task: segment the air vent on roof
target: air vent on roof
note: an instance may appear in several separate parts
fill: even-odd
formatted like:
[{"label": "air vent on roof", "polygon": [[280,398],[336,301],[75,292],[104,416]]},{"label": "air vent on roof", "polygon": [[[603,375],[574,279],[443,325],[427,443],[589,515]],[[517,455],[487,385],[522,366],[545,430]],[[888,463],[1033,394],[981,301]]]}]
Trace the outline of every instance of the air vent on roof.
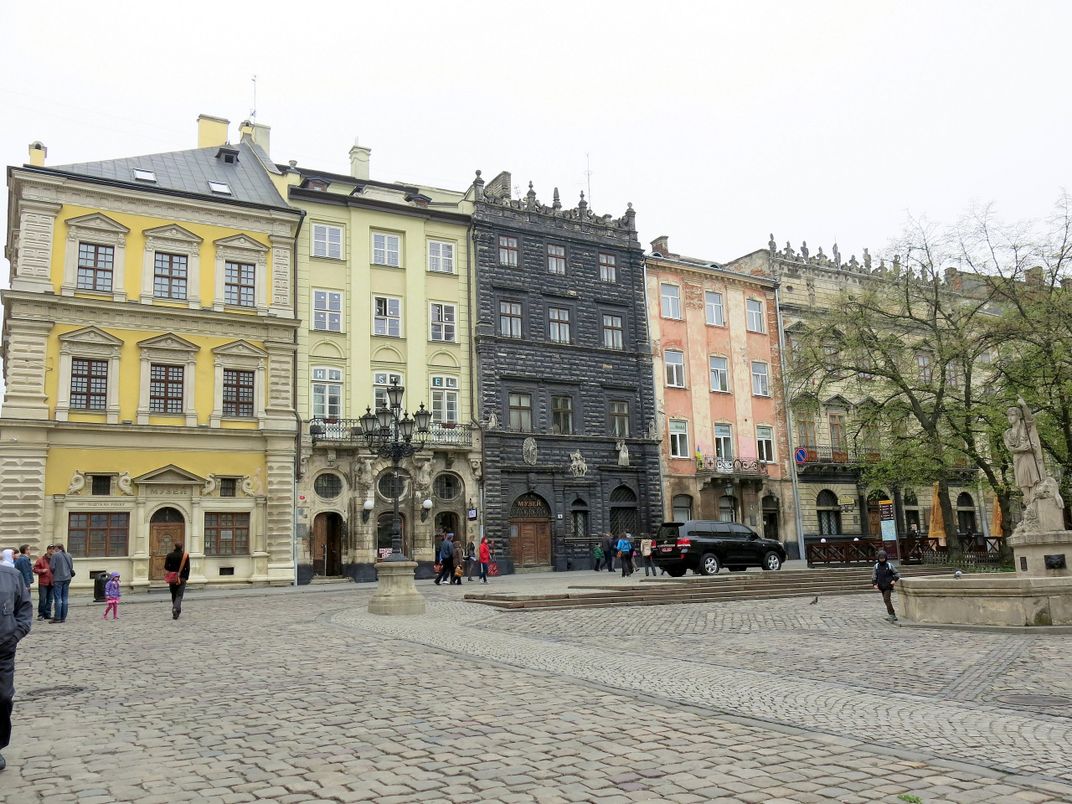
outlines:
[{"label": "air vent on roof", "polygon": [[133,178],[137,181],[152,182],[156,183],[156,179],[154,171],[145,169],[133,168]]},{"label": "air vent on roof", "polygon": [[237,163],[239,151],[232,147],[224,145],[220,147],[217,153],[216,158],[221,160],[229,164]]},{"label": "air vent on roof", "polygon": [[208,183],[211,191],[216,194],[227,195],[231,195],[232,193],[228,184],[222,182],[210,181]]}]

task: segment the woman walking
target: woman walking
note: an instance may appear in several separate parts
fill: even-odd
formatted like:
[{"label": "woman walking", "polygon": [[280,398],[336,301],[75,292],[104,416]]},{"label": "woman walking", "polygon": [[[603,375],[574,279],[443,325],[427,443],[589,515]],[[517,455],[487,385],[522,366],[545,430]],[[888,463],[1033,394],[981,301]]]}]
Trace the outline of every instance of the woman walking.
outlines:
[{"label": "woman walking", "polygon": [[486,584],[488,569],[491,558],[490,548],[486,536],[482,536],[479,548],[480,576],[482,582]]},{"label": "woman walking", "polygon": [[167,554],[164,563],[164,579],[168,584],[171,592],[173,620],[177,620],[181,614],[181,608],[186,584],[188,580],[190,571],[189,560],[189,554],[183,550],[182,544],[176,543],[173,551]]},{"label": "woman walking", "polygon": [[616,546],[621,562],[622,577],[627,577],[632,574],[633,570],[632,555],[634,550],[630,533],[624,533],[618,541]]}]

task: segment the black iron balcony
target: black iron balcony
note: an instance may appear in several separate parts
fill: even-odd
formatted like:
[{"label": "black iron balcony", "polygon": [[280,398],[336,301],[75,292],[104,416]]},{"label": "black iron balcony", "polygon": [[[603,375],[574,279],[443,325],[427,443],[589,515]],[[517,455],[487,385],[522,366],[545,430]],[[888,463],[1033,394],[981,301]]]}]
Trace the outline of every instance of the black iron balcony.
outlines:
[{"label": "black iron balcony", "polygon": [[[350,419],[314,418],[308,422],[309,433],[314,445],[321,444],[337,446],[364,447],[366,443],[359,418]],[[468,425],[433,422],[430,426],[428,436],[425,442],[426,446],[467,448],[472,446],[472,427]]]},{"label": "black iron balcony", "polygon": [[820,444],[794,447],[796,462],[801,465],[818,464],[850,464],[873,463],[881,460],[881,450],[877,447],[864,446],[852,447],[845,445]]},{"label": "black iron balcony", "polygon": [[696,454],[697,474],[709,474],[713,476],[742,477],[764,477],[768,475],[767,464],[756,459],[727,459],[705,454]]}]

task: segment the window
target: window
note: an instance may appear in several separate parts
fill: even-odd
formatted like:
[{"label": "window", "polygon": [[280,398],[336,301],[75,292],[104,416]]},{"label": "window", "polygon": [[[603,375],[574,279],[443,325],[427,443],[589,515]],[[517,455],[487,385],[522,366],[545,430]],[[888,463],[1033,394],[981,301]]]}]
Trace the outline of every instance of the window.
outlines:
[{"label": "window", "polygon": [[428,243],[428,271],[453,274],[455,270],[454,265],[454,244],[445,242],[430,240]]},{"label": "window", "polygon": [[149,409],[151,413],[170,414],[183,414],[183,388],[184,370],[183,366],[151,364],[150,372]]},{"label": "window", "polygon": [[70,409],[104,411],[107,405],[108,361],[73,358],[71,364]]},{"label": "window", "polygon": [[566,251],[564,246],[552,244],[547,244],[547,256],[548,272],[552,274],[563,275],[566,273]]},{"label": "window", "polygon": [[334,259],[342,259],[342,228],[338,226],[314,223],[312,227],[312,256]]},{"label": "window", "polygon": [[373,245],[372,264],[400,267],[400,249],[401,239],[399,235],[375,232],[372,234]]},{"label": "window", "polygon": [[548,311],[549,321],[549,337],[550,341],[558,343],[570,343],[570,310],[566,308],[550,307]]},{"label": "window", "polygon": [[500,301],[499,306],[499,332],[503,337],[518,338],[522,338],[522,306],[519,302]]},{"label": "window", "polygon": [[815,419],[810,415],[801,415],[798,419],[798,445],[809,448],[815,448],[817,445],[817,429]]},{"label": "window", "polygon": [[573,421],[572,398],[569,396],[551,396],[552,420],[552,433],[567,435],[573,434]]},{"label": "window", "polygon": [[74,557],[114,557],[128,555],[129,525],[129,513],[125,512],[82,513],[72,512],[68,515],[67,551]]},{"label": "window", "polygon": [[91,475],[91,494],[94,496],[109,496],[111,493],[111,475]]},{"label": "window", "polygon": [[770,392],[768,370],[767,364],[762,362],[752,362],[752,384],[753,394],[757,396],[770,396]]},{"label": "window", "polygon": [[722,294],[718,292],[705,291],[705,320],[708,325],[720,326],[724,325],[724,314]]},{"label": "window", "polygon": [[669,387],[685,387],[684,353],[679,351],[667,350],[664,354],[666,385]]},{"label": "window", "polygon": [[114,256],[114,247],[80,242],[78,246],[77,281],[77,289],[105,292],[112,292],[112,287]]},{"label": "window", "polygon": [[378,371],[373,373],[374,396],[373,409],[376,410],[389,407],[389,399],[387,393],[387,388],[394,384],[405,387],[402,373]]},{"label": "window", "polygon": [[672,420],[669,422],[670,444],[670,456],[674,458],[690,458],[688,438],[688,422],[680,420]]},{"label": "window", "polygon": [[510,267],[517,267],[519,263],[519,255],[518,238],[509,236],[500,236],[498,239],[499,251],[499,264]]},{"label": "window", "polygon": [[728,360],[726,357],[714,356],[710,356],[711,390],[719,392],[729,392],[728,373]]},{"label": "window", "polygon": [[929,384],[932,380],[932,374],[931,359],[929,353],[921,352],[916,354],[916,359],[919,379],[922,383]]},{"label": "window", "polygon": [[154,256],[154,269],[153,294],[155,298],[179,300],[185,300],[187,296],[188,266],[188,255],[156,252]]},{"label": "window", "polygon": [[133,170],[133,178],[137,181],[151,182],[156,183],[155,171],[150,170],[135,168]]},{"label": "window", "polygon": [[374,334],[382,336],[401,337],[401,302],[398,298],[374,296]]},{"label": "window", "polygon": [[510,393],[508,401],[509,407],[509,429],[517,431],[532,432],[532,406],[531,395],[526,393]]},{"label": "window", "polygon": [[341,411],[342,383],[342,370],[333,368],[320,367],[312,369],[312,412],[314,418],[338,418]]},{"label": "window", "polygon": [[343,484],[341,477],[336,474],[328,472],[317,476],[314,482],[314,490],[318,496],[324,499],[333,499],[338,497],[342,490]]},{"label": "window", "polygon": [[254,417],[255,380],[255,371],[246,370],[223,369],[222,414],[228,417]]},{"label": "window", "polygon": [[215,194],[226,195],[231,195],[232,193],[228,183],[213,181],[209,180],[208,184],[211,192]]},{"label": "window", "polygon": [[733,455],[732,427],[727,424],[715,424],[714,432],[715,458],[727,461],[732,461]]},{"label": "window", "polygon": [[773,428],[768,426],[757,426],[756,430],[757,448],[757,455],[760,462],[767,463],[774,463],[774,435]]},{"label": "window", "polygon": [[828,421],[830,433],[831,448],[836,451],[845,451],[847,448],[847,438],[845,420],[845,414],[838,412],[828,414]]},{"label": "window", "polygon": [[461,489],[461,481],[456,475],[448,473],[442,473],[437,475],[433,483],[434,492],[437,497],[443,500],[452,500],[459,496]]},{"label": "window", "polygon": [[459,421],[458,410],[458,378],[451,376],[432,376],[431,381],[431,406],[433,421],[438,424],[455,424]]},{"label": "window", "polygon": [[663,318],[681,319],[680,294],[680,290],[677,286],[668,284],[661,284],[661,314]]},{"label": "window", "polygon": [[736,522],[736,498],[731,495],[722,495],[719,500],[719,510],[718,517],[721,522]]},{"label": "window", "polygon": [[246,263],[237,263],[229,261],[225,263],[224,300],[226,304],[249,307],[254,307],[255,289],[255,265]]},{"label": "window", "polygon": [[763,305],[760,300],[752,299],[748,299],[746,303],[747,317],[746,327],[748,331],[760,333],[764,332],[763,321]]},{"label": "window", "polygon": [[221,478],[219,482],[219,497],[237,497],[237,479],[232,477],[233,478]]},{"label": "window", "polygon": [[600,280],[604,282],[613,283],[617,282],[616,267],[616,256],[609,254],[599,253],[598,260],[600,272]]},{"label": "window", "polygon": [[958,389],[960,386],[960,374],[959,367],[954,363],[950,363],[946,365],[946,382],[947,386],[953,389]]},{"label": "window", "polygon": [[612,434],[616,437],[623,438],[630,436],[630,425],[629,404],[625,401],[611,401],[609,406],[610,428]]},{"label": "window", "polygon": [[430,337],[431,341],[455,342],[456,306],[451,304],[433,303],[430,306],[430,318],[431,322]]},{"label": "window", "polygon": [[244,555],[249,553],[249,524],[250,516],[248,512],[236,513],[206,513],[204,524],[204,551],[206,556],[219,556]]},{"label": "window", "polygon": [[605,314],[602,316],[603,326],[603,346],[607,348],[620,350],[624,348],[624,335],[623,320],[621,316]]},{"label": "window", "polygon": [[692,519],[692,497],[689,495],[675,495],[672,499],[672,519],[676,522],[685,522]]},{"label": "window", "polygon": [[323,331],[342,332],[341,319],[343,294],[341,292],[324,290],[313,290],[313,329]]},{"label": "window", "polygon": [[829,490],[825,489],[818,494],[816,504],[819,526],[819,534],[824,535],[841,535],[841,516],[837,496]]},{"label": "window", "polygon": [[406,484],[406,476],[402,473],[386,472],[380,476],[377,485],[378,492],[385,498],[393,500],[396,496],[400,498],[405,496]]}]

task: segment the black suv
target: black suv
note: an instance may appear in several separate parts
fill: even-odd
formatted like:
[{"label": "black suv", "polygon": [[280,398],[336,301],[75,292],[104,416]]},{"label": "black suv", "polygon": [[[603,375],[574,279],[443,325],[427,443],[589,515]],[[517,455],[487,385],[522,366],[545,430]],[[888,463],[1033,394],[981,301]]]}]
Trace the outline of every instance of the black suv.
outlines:
[{"label": "black suv", "polygon": [[776,541],[762,538],[750,528],[740,523],[703,520],[689,520],[685,522],[666,522],[661,525],[656,535],[653,553],[655,564],[663,568],[673,577],[682,577],[689,568],[698,574],[715,575],[724,566],[735,572],[754,565],[766,570],[778,570],[787,557],[783,545]]}]

